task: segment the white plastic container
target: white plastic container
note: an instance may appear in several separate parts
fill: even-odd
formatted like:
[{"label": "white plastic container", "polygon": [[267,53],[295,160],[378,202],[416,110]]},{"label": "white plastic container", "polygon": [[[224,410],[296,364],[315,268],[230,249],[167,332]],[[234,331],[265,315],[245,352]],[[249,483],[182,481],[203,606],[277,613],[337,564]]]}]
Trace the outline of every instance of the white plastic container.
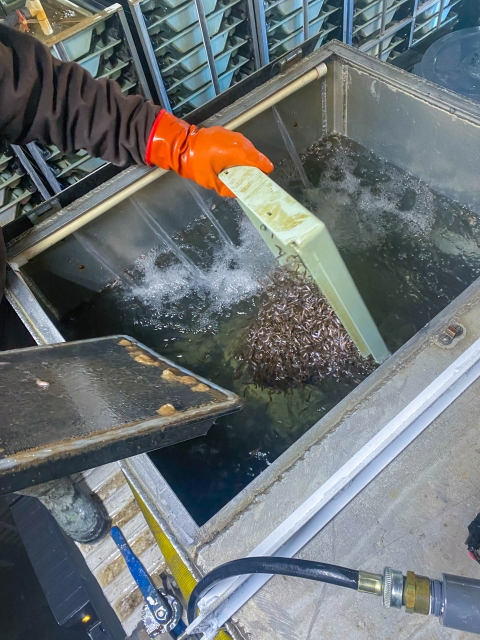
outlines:
[{"label": "white plastic container", "polygon": [[[305,40],[303,30],[301,27],[298,31],[283,39],[279,38],[269,49],[273,57],[277,57],[282,54],[290,51],[300,44]],[[317,21],[313,21],[309,26],[309,38],[319,33],[324,25],[324,18],[323,15]],[[337,27],[337,26],[326,23],[324,32],[320,35],[316,45],[316,49],[320,47],[329,33]]]},{"label": "white plastic container", "polygon": [[81,66],[93,76],[95,77],[98,72],[100,62],[101,58],[101,53],[97,54],[97,55],[90,57],[85,61],[80,60],[79,63]]},{"label": "white plastic container", "polygon": [[[181,84],[189,90],[194,92],[206,83],[211,80],[211,76],[209,68],[206,63],[202,68],[192,73],[185,78],[178,81],[174,86]],[[226,71],[231,58],[235,51],[246,41],[238,39],[240,43],[236,46],[234,45],[224,52],[217,58],[215,60],[215,65],[217,73],[219,76]],[[245,61],[247,59],[241,58]]]},{"label": "white plastic container", "polygon": [[8,155],[3,154],[1,155],[0,156],[0,172],[2,172],[5,170],[9,163],[12,158],[12,156],[8,156]]},{"label": "white plastic container", "polygon": [[448,17],[450,12],[454,5],[453,4],[443,9],[442,14],[441,20],[439,25],[439,14],[436,15],[432,18],[427,20],[419,30],[419,35],[425,35],[439,26],[445,21]]},{"label": "white plastic container", "polygon": [[[384,62],[388,60],[393,49],[405,40],[401,38],[396,37],[397,34],[392,34],[392,35],[384,39],[382,43],[382,49],[381,58]],[[379,58],[380,44],[378,44],[373,47],[365,51],[368,54]]]},{"label": "white plastic container", "polygon": [[[215,97],[215,93],[213,84],[209,84],[205,88],[189,98],[187,101],[190,105],[196,108],[207,102]],[[247,58],[241,57],[240,61],[218,78],[220,91],[221,93],[230,87],[234,73],[248,61]]]},{"label": "white plastic container", "polygon": [[[359,0],[358,5],[362,10],[354,18],[360,22],[366,22],[371,19],[378,15],[381,15],[383,8],[383,0],[379,0],[370,4],[367,0]],[[392,6],[395,0],[386,0],[386,5],[388,10]]]},{"label": "white plastic container", "polygon": [[[378,44],[368,49],[363,49],[364,52],[375,57],[377,57],[379,53],[380,49],[380,44]],[[390,43],[395,36],[397,34],[392,34],[384,39],[382,42],[382,51],[384,51],[389,47]]]},{"label": "white plastic container", "polygon": [[69,60],[75,60],[89,53],[91,46],[92,36],[95,26],[88,27],[72,37],[62,40],[62,43],[68,56]]},{"label": "white plastic container", "polygon": [[[179,65],[187,71],[193,71],[203,64],[207,63],[207,57],[205,49],[202,43],[200,46],[180,60]],[[225,48],[227,39],[229,36],[234,31],[237,24],[241,22],[241,20],[237,19],[236,24],[229,25],[229,27],[211,39],[211,46],[214,57],[220,54]]]},{"label": "white plastic container", "polygon": [[162,3],[167,6],[171,8],[175,8],[185,3],[185,0],[161,0]]},{"label": "white plastic container", "polygon": [[79,60],[78,59],[78,63],[94,77],[97,75],[99,67],[101,60],[105,57],[105,53],[111,51],[116,45],[121,44],[121,40],[115,40],[114,38],[110,38],[107,44],[102,46],[101,45],[96,47],[93,53]]},{"label": "white plastic container", "polygon": [[[171,29],[176,32],[178,32],[190,26],[198,20],[198,15],[195,3],[196,2],[192,1],[168,15],[162,21]],[[216,0],[202,0],[205,13],[207,16],[215,10]]]},{"label": "white plastic container", "polygon": [[[280,29],[286,34],[290,34],[303,26],[303,9],[299,9],[293,17],[281,23],[278,27]],[[318,16],[323,6],[324,0],[317,0],[309,5],[308,10],[308,18],[309,22],[315,20]],[[328,13],[324,15],[327,17]]]},{"label": "white plastic container", "polygon": [[[382,18],[381,13],[378,18],[367,24],[357,31],[361,37],[366,37],[377,31],[381,28]],[[397,7],[395,7],[386,12],[385,25],[388,25],[392,20],[397,9]]]},{"label": "white plastic container", "polygon": [[[303,5],[302,0],[284,0],[275,7],[282,15],[286,16],[290,14],[294,11],[302,8]],[[320,4],[318,12],[320,12],[325,0],[316,0]],[[309,4],[314,4],[314,2],[310,2]]]},{"label": "white plastic container", "polygon": [[[427,19],[438,14],[440,10],[440,6],[441,4],[440,0],[437,2],[428,9],[421,13],[419,17],[426,20]],[[444,6],[444,13],[446,9],[451,9],[451,6]],[[447,3],[447,5],[449,4],[451,3]],[[421,10],[421,5],[420,8]]]},{"label": "white plastic container", "polygon": [[[184,32],[180,33],[177,38],[172,38],[169,42],[176,50],[182,53],[189,51],[202,43],[202,35],[200,25],[196,24]],[[207,17],[207,25],[210,36],[214,36],[219,30],[224,16],[230,9],[230,5],[226,6],[224,5],[212,14]]]}]

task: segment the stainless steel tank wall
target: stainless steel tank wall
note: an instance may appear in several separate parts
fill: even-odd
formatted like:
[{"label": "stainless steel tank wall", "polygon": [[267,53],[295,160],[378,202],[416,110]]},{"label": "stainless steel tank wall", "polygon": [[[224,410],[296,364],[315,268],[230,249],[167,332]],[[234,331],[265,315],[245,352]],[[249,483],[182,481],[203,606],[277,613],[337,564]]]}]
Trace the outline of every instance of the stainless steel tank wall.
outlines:
[{"label": "stainless steel tank wall", "polygon": [[434,85],[430,85],[405,72],[399,71],[393,78],[375,73],[371,69],[342,64],[342,74],[346,75],[344,82],[343,117],[337,120],[344,127],[338,130],[381,157],[419,178],[440,193],[460,202],[475,211],[480,211],[480,182],[478,178],[478,168],[480,164],[480,105],[462,99],[454,93],[444,92],[448,99],[448,106],[434,95]]}]

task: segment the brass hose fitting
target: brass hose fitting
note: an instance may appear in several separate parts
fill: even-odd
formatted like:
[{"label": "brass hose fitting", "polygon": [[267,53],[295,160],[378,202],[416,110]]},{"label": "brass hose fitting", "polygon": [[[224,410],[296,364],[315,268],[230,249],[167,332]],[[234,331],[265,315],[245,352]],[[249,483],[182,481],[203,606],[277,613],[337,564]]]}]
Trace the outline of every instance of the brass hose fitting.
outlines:
[{"label": "brass hose fitting", "polygon": [[379,596],[383,596],[383,575],[375,574],[363,571],[359,571],[358,588],[358,592]]},{"label": "brass hose fitting", "polygon": [[383,597],[383,605],[388,608],[401,608],[405,606],[406,612],[427,615],[430,613],[430,596],[431,584],[429,578],[422,576],[417,576],[413,571],[408,571],[405,579],[401,571],[395,570],[390,567],[386,567],[383,576],[382,575],[359,571],[358,586],[358,591],[360,592]]},{"label": "brass hose fitting", "polygon": [[408,571],[406,579],[404,584],[403,599],[407,613],[416,613],[424,615],[428,615],[430,612],[430,579],[424,576],[417,576],[413,571]]}]

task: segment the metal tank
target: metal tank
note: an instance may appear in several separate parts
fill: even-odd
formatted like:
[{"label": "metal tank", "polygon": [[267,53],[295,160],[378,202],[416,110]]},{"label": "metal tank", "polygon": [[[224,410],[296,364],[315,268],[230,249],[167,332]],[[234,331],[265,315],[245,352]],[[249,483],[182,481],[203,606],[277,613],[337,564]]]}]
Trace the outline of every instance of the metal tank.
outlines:
[{"label": "metal tank", "polygon": [[[478,279],[203,526],[198,526],[145,453],[120,463],[151,524],[159,524],[172,543],[175,551],[196,578],[221,563],[256,551],[288,553],[378,572],[387,564],[432,575],[444,572],[469,575],[475,569],[463,548],[467,525],[478,512],[478,437],[480,334],[480,283]],[[276,164],[288,154],[271,108],[275,105],[297,153],[331,132],[342,134],[423,181],[438,192],[480,214],[480,106],[333,41],[210,118],[205,124],[229,124],[249,137]],[[130,168],[75,203],[42,221],[7,247],[10,264],[8,298],[38,343],[60,341],[60,318],[76,309],[153,246],[152,223],[170,235],[205,213],[205,192],[192,192],[187,183],[158,169]],[[373,599],[359,601],[358,595],[310,582],[275,577],[267,583],[246,583],[246,598],[235,588],[226,601],[220,592],[219,610],[233,616],[232,637],[261,639],[376,638],[446,637],[437,621],[387,612]],[[115,523],[120,523],[146,567],[156,575],[165,564],[116,464],[85,473],[78,481],[99,492]],[[138,624],[141,600],[111,540],[81,549],[128,634]],[[208,620],[211,635],[222,618],[220,612]],[[452,631],[447,637],[467,637]],[[373,443],[369,456],[364,452]]]}]

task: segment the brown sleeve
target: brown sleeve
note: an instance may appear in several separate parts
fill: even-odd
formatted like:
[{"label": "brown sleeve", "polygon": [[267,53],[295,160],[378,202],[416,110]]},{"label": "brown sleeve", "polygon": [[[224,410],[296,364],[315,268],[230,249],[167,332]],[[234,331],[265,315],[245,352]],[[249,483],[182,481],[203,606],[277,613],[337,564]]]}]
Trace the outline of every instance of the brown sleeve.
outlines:
[{"label": "brown sleeve", "polygon": [[116,82],[103,79],[96,80],[78,64],[61,62],[52,57],[48,49],[33,37],[0,24],[0,137],[12,143],[20,144],[37,140],[47,144],[53,144],[66,153],[85,149],[92,155],[119,165],[130,163],[145,164],[145,152],[149,134],[160,108],[140,96],[124,96]]}]

